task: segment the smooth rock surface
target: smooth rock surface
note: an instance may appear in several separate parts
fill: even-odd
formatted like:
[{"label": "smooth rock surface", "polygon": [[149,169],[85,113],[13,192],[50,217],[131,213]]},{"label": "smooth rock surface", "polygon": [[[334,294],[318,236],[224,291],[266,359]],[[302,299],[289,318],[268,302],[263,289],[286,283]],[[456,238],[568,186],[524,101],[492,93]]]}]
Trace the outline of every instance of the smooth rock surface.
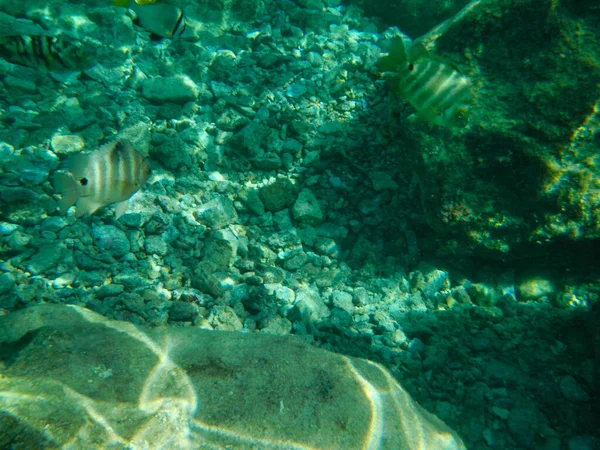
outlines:
[{"label": "smooth rock surface", "polygon": [[154,448],[307,449],[465,449],[461,440],[438,419],[418,406],[383,367],[366,360],[351,358],[314,348],[297,339],[266,334],[208,331],[195,328],[141,328],[130,323],[111,321],[82,307],[45,304],[16,312],[0,318],[0,448],[18,441],[24,449],[42,446],[81,448],[145,448],[150,442]]}]

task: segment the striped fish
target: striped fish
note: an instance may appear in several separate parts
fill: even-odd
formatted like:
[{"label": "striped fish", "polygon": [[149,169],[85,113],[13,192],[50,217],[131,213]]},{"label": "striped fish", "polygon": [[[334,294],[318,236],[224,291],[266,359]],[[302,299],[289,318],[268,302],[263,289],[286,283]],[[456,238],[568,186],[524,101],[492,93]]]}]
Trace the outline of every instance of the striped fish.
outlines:
[{"label": "striped fish", "polygon": [[52,71],[76,71],[88,68],[93,64],[93,58],[91,54],[87,54],[83,44],[79,41],[63,36],[35,35],[26,36],[22,35],[0,36],[0,55],[11,63],[35,68],[44,67]]},{"label": "striped fish", "polygon": [[379,63],[380,70],[393,72],[392,87],[402,98],[410,103],[416,110],[414,118],[425,120],[440,126],[453,127],[465,127],[468,123],[469,111],[473,98],[469,79],[461,74],[452,64],[430,54],[426,50],[422,45],[416,44],[411,45],[407,52],[403,40],[399,38],[393,43],[388,56],[383,57]]},{"label": "striped fish", "polygon": [[92,153],[74,155],[67,161],[66,169],[55,172],[53,178],[54,190],[62,196],[59,202],[59,210],[63,215],[73,204],[76,208],[76,217],[80,217],[85,214],[94,214],[100,207],[116,203],[115,214],[117,219],[125,212],[129,198],[139,190],[145,183],[150,173],[150,167],[144,157],[126,140],[120,140],[104,146]]},{"label": "striped fish", "polygon": [[138,24],[153,35],[163,38],[170,38],[183,36],[186,30],[186,23],[183,11],[175,6],[169,4],[159,3],[155,0],[114,0],[114,5],[125,7],[132,10],[136,15]]}]

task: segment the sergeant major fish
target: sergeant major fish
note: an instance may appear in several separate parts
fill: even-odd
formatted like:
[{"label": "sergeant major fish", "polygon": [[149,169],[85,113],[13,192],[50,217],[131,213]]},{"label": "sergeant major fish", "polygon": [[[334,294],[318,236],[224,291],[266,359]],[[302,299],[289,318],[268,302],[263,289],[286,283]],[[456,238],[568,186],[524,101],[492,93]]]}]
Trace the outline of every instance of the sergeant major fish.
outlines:
[{"label": "sergeant major fish", "polygon": [[380,70],[394,72],[391,82],[393,88],[400,96],[411,104],[417,111],[414,117],[442,126],[451,127],[467,127],[469,111],[473,97],[469,79],[461,74],[454,66],[438,57],[429,54],[425,48],[418,43],[411,45],[407,50],[403,39],[399,38],[393,42],[388,55],[383,57],[378,64]]},{"label": "sergeant major fish", "polygon": [[175,6],[169,4],[159,3],[155,0],[114,0],[114,5],[128,8],[132,10],[137,17],[137,21],[140,26],[156,36],[169,38],[183,36],[186,30],[186,23],[183,11]]},{"label": "sergeant major fish", "polygon": [[13,35],[9,36],[0,36],[0,55],[10,63],[36,68],[42,66],[52,71],[77,71],[87,69],[93,65],[94,60],[91,48],[87,47],[80,41],[64,36],[36,35],[25,36],[21,35]]},{"label": "sergeant major fish", "polygon": [[100,207],[116,203],[115,214],[117,220],[125,211],[128,204],[128,199],[140,189],[148,179],[151,169],[145,158],[126,140],[120,140],[106,145],[94,152],[85,154],[76,154],[67,161],[66,169],[55,172],[53,178],[53,185],[57,193],[61,194],[59,205],[60,212],[64,214],[70,206],[75,205],[77,218],[85,214],[94,214]]}]

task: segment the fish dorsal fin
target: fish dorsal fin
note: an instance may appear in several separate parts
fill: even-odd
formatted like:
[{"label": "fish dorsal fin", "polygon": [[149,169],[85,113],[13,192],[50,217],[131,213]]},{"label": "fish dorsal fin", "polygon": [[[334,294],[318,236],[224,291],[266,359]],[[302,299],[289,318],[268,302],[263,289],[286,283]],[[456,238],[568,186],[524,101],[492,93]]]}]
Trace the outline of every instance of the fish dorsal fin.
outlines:
[{"label": "fish dorsal fin", "polygon": [[393,71],[397,71],[399,66],[405,63],[407,59],[407,56],[404,42],[402,37],[396,37],[392,42],[387,56],[382,57],[377,64],[377,68],[381,71],[386,72]]},{"label": "fish dorsal fin", "polygon": [[427,58],[446,65],[450,67],[456,71],[460,73],[460,69],[456,65],[454,62],[437,54],[428,52],[426,45],[423,42],[417,41],[410,47],[409,52],[409,59],[413,62],[421,58]]},{"label": "fish dorsal fin", "polygon": [[414,42],[410,47],[408,51],[408,58],[412,63],[418,59],[423,58],[432,58],[429,52],[423,43],[419,42]]},{"label": "fish dorsal fin", "polygon": [[106,153],[111,152],[114,147],[120,142],[118,141],[114,141],[101,145],[98,149],[98,151],[102,153]]}]

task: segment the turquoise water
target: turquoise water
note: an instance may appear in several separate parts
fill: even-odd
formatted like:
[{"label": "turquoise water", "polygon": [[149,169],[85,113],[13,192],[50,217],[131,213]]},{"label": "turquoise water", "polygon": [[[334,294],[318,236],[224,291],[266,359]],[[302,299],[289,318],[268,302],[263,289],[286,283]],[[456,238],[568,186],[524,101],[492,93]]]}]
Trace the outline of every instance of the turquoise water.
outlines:
[{"label": "turquoise water", "polygon": [[[293,448],[443,448],[460,448],[458,435],[469,449],[599,449],[598,396],[600,365],[598,286],[600,103],[600,10],[593,1],[500,0],[375,2],[324,0],[173,1],[151,4],[131,2],[121,7],[106,1],[0,1],[0,319],[0,448],[67,448],[77,427],[43,422],[58,410],[89,423],[112,423],[99,434],[80,432],[76,448]],[[292,335],[317,348],[377,362],[388,370],[380,373],[340,358],[347,371],[315,373],[330,364],[319,352],[293,380],[278,379],[280,357],[243,361],[254,369],[252,387],[275,407],[264,417],[263,434],[251,420],[243,431],[202,418],[201,433],[193,434],[198,414],[219,406],[197,403],[204,381],[182,354],[170,359],[168,335],[196,336],[197,329],[237,331],[243,344],[230,344],[235,359],[251,334]],[[31,322],[14,312],[43,304],[72,305],[139,326],[126,332],[140,343],[113,355],[85,346],[70,348],[74,355],[98,354],[94,361],[65,359],[47,343],[68,307]],[[407,425],[376,400],[395,390],[393,379],[446,427],[426,414]],[[324,417],[298,412],[298,427],[280,424],[294,385],[319,393],[306,402]],[[211,377],[245,379],[240,369],[213,356],[201,365]],[[56,381],[82,396],[74,403],[44,397]],[[364,414],[333,419],[327,408],[351,412],[346,400],[359,392],[367,399],[355,408]],[[69,323],[68,341],[79,342],[95,314],[81,312],[86,321]],[[179,428],[172,442],[143,434],[164,416],[169,418],[160,433]],[[137,353],[150,350],[158,359],[155,368],[136,368]],[[46,398],[57,410],[14,402],[30,396]],[[232,388],[236,408],[252,416],[248,398]],[[145,382],[128,397],[104,397],[106,385],[121,392]],[[273,352],[296,354],[285,339],[266,346]],[[245,437],[225,444],[209,437],[213,432]],[[36,359],[54,361],[52,371],[34,370]],[[137,375],[112,378],[123,363]],[[426,423],[431,433],[419,440],[416,423]],[[278,441],[265,437],[279,426],[286,430]],[[170,373],[181,390],[168,391]],[[120,417],[133,428],[117,428]],[[85,379],[99,390],[82,389]]]}]

